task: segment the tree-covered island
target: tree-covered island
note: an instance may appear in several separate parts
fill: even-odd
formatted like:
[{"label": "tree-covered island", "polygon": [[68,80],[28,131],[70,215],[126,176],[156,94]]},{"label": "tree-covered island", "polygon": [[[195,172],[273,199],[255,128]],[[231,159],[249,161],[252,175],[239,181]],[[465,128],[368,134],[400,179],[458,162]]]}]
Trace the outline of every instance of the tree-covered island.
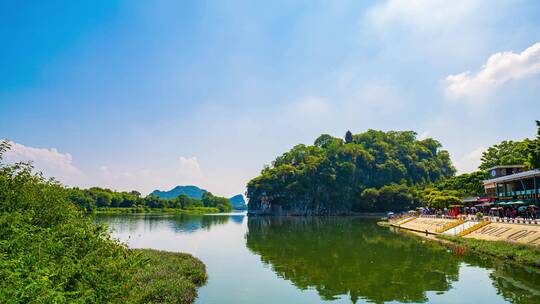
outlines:
[{"label": "tree-covered island", "polygon": [[325,215],[348,214],[356,212],[373,212],[391,210],[404,210],[414,205],[414,186],[437,182],[454,175],[455,171],[447,151],[442,149],[440,142],[431,138],[419,139],[414,131],[384,131],[369,130],[360,134],[347,133],[344,140],[324,134],[318,137],[312,146],[299,145],[275,159],[270,166],[265,167],[260,175],[249,182],[247,191],[250,212],[260,213],[307,215]]}]

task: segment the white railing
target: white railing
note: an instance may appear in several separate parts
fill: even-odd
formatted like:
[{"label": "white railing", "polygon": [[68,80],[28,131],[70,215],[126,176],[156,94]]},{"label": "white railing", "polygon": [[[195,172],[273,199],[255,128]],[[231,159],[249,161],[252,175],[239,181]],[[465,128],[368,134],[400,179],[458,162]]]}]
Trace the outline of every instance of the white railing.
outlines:
[{"label": "white railing", "polygon": [[425,218],[431,218],[436,219],[434,218],[449,219],[457,219],[477,222],[484,221],[490,221],[496,223],[510,223],[521,224],[536,225],[540,225],[540,219],[528,219],[519,217],[513,218],[506,217],[488,216],[466,215],[462,214],[457,216],[439,215],[426,214],[422,214],[418,217]]}]

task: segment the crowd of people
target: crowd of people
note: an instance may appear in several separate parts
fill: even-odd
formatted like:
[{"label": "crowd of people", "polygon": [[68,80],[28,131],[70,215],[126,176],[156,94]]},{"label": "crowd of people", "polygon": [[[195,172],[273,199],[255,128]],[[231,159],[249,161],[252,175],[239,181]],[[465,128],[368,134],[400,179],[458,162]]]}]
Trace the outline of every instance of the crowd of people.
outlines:
[{"label": "crowd of people", "polygon": [[420,207],[414,211],[410,211],[410,213],[417,213],[421,215],[429,215],[440,216],[457,217],[461,215],[478,216],[485,216],[516,219],[515,218],[531,219],[533,220],[537,219],[538,207],[534,205],[516,204],[478,204],[480,205],[460,206],[451,206],[447,208],[438,208]]}]

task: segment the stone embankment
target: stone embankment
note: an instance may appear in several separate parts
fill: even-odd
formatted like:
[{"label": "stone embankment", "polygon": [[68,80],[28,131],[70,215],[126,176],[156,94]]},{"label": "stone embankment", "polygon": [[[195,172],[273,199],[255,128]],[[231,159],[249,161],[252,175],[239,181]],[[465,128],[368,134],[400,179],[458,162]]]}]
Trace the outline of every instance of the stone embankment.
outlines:
[{"label": "stone embankment", "polygon": [[418,217],[409,217],[389,222],[391,226],[412,231],[432,234],[436,235],[440,234],[445,235],[494,241],[503,241],[527,244],[540,246],[540,222],[523,220],[510,220],[504,221],[499,219],[487,218],[481,220],[477,220],[473,218],[466,219],[446,218],[431,216],[422,216]]}]

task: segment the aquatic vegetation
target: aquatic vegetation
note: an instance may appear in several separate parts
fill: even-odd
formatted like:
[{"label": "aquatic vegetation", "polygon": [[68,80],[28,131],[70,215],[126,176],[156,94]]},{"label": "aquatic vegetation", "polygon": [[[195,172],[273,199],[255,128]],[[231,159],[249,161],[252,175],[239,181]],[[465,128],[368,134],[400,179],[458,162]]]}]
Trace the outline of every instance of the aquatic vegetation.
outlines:
[{"label": "aquatic vegetation", "polygon": [[132,250],[140,256],[144,262],[143,266],[139,268],[133,278],[134,282],[128,298],[130,303],[171,303],[184,304],[193,303],[197,296],[197,288],[205,284],[207,280],[207,276],[205,266],[201,261],[188,254],[162,251],[147,249]]}]

